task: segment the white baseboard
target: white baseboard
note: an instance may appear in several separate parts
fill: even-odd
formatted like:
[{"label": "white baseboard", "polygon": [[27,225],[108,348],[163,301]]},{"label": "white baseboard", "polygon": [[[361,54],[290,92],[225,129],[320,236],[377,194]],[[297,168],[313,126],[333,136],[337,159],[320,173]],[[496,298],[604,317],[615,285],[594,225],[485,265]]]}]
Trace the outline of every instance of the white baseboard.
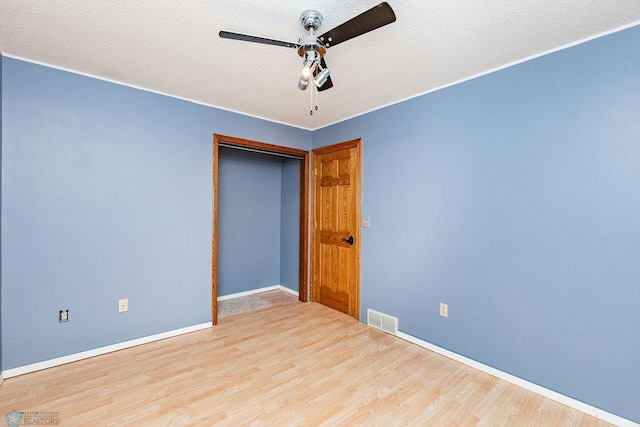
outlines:
[{"label": "white baseboard", "polygon": [[283,286],[281,284],[279,287],[280,291],[281,290],[288,293],[293,294],[291,295],[299,296],[299,292]]},{"label": "white baseboard", "polygon": [[281,290],[298,296],[300,294],[297,292],[292,290],[281,285],[275,285],[273,286],[265,287],[257,289],[236,293],[222,296],[218,296],[217,300],[222,301],[236,298],[246,296],[253,295],[265,292],[276,290]]},{"label": "white baseboard", "polygon": [[120,350],[188,333],[212,327],[212,322],[205,322],[205,323],[165,332],[132,340],[98,348],[48,360],[6,370],[3,372],[4,378],[9,378],[41,370],[73,362]]},{"label": "white baseboard", "polygon": [[[5,370],[0,375],[0,386],[4,379],[10,378],[29,373],[85,359],[112,352],[148,343],[212,327],[212,322],[207,322],[201,324],[170,331],[98,348],[35,363]],[[277,290],[281,290],[298,296],[298,293],[288,288],[279,285],[275,285],[249,291],[218,297],[218,301],[270,291]]]},{"label": "white baseboard", "polygon": [[634,422],[556,392],[494,368],[445,349],[402,332],[398,331],[397,336],[402,339],[476,369],[552,400],[612,424],[622,427],[640,427],[640,425]]},{"label": "white baseboard", "polygon": [[3,372],[0,372],[0,388],[2,384],[4,379]]}]

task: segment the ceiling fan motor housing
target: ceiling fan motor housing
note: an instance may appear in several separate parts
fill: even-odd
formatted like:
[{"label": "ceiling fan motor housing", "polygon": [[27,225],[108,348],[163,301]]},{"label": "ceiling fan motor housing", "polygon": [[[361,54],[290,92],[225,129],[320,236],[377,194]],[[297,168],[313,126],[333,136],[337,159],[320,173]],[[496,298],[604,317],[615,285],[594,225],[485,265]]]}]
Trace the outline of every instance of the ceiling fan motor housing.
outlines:
[{"label": "ceiling fan motor housing", "polygon": [[317,38],[313,35],[307,35],[299,39],[300,48],[299,46],[298,51],[299,56],[304,57],[308,59],[309,54],[315,58],[317,53],[318,57],[322,57],[326,54],[326,49]]}]

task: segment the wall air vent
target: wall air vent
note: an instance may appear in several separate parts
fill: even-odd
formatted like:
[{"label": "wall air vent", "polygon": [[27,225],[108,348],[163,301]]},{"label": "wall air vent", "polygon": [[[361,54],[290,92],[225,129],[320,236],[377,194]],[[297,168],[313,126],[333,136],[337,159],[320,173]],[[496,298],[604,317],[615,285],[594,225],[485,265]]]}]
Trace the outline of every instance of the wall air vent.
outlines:
[{"label": "wall air vent", "polygon": [[398,318],[396,317],[390,316],[377,311],[371,309],[367,309],[367,323],[368,325],[392,334],[397,334],[398,328]]}]

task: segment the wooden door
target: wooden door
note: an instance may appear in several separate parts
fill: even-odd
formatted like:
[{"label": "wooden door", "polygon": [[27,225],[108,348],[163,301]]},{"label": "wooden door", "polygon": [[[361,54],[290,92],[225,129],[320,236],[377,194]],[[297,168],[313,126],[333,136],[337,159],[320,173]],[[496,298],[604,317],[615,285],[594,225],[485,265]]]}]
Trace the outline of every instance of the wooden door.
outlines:
[{"label": "wooden door", "polygon": [[361,139],[313,150],[313,195],[312,276],[311,299],[359,319],[360,257],[361,186]]}]

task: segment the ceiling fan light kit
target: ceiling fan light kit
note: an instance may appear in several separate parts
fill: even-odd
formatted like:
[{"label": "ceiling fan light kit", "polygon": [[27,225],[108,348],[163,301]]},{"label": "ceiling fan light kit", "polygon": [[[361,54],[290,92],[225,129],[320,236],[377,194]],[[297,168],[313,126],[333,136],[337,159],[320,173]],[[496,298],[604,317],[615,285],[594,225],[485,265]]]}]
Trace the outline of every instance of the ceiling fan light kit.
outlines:
[{"label": "ceiling fan light kit", "polygon": [[316,66],[316,62],[315,59],[311,60],[307,59],[303,65],[302,72],[302,76],[306,79],[308,79],[315,70]]},{"label": "ceiling fan light kit", "polygon": [[319,88],[322,87],[330,76],[330,73],[329,69],[325,68],[317,74],[314,80],[315,85]]},{"label": "ceiling fan light kit", "polygon": [[302,76],[299,81],[298,84],[299,89],[304,90],[306,90],[308,86],[309,82],[308,78],[306,78],[303,76]]},{"label": "ceiling fan light kit", "polygon": [[383,2],[319,36],[315,36],[315,31],[321,26],[323,18],[319,12],[314,10],[306,10],[300,16],[300,23],[309,34],[300,38],[297,43],[286,42],[272,39],[225,31],[219,31],[219,37],[224,38],[285,47],[296,49],[300,57],[304,59],[303,66],[301,70],[302,75],[298,82],[298,88],[305,91],[309,86],[309,81],[313,76],[312,95],[312,108],[309,113],[313,115],[313,91],[314,87],[319,91],[327,90],[333,87],[330,73],[324,58],[328,48],[394,22],[396,19],[395,14],[387,2]]}]

